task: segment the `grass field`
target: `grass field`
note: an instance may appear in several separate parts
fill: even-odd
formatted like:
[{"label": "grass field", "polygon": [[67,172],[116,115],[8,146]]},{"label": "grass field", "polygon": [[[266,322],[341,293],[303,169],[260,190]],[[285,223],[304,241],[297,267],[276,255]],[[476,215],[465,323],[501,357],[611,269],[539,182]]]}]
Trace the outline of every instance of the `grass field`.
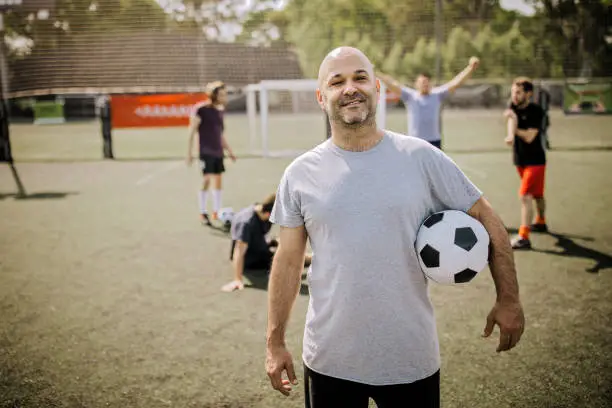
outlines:
[{"label": "grass field", "polygon": [[[11,134],[17,172],[26,194],[18,198],[15,177],[6,164],[0,171],[0,407],[100,407],[295,408],[304,406],[301,385],[289,399],[271,390],[264,370],[266,307],[265,281],[253,279],[254,286],[228,295],[218,290],[231,276],[228,238],[223,232],[198,225],[196,192],[200,177],[196,166],[187,169],[182,160],[186,144],[185,129],[115,132],[115,151],[118,161],[102,161],[98,123],[41,127],[13,125]],[[514,351],[496,355],[497,334],[486,340],[480,337],[495,294],[488,270],[466,287],[429,286],[436,311],[442,356],[442,407],[501,408],[511,407],[600,408],[612,406],[612,217],[608,211],[612,206],[612,117],[568,117],[553,112],[547,188],[550,234],[533,234],[534,251],[515,254],[527,325],[522,341]],[[502,144],[503,127],[498,111],[448,111],[444,113],[445,143],[451,156],[492,202],[510,230],[519,226],[517,200],[518,179],[508,151]],[[274,191],[289,158],[258,158],[249,156],[245,117],[228,117],[229,139],[243,155],[236,163],[227,163],[224,204],[238,209]],[[308,148],[321,140],[324,130],[320,117],[275,117],[270,144],[272,150]],[[287,341],[299,368],[301,338],[308,298],[306,281],[293,311]],[[388,119],[390,129],[405,130],[404,115],[394,112]]]}]

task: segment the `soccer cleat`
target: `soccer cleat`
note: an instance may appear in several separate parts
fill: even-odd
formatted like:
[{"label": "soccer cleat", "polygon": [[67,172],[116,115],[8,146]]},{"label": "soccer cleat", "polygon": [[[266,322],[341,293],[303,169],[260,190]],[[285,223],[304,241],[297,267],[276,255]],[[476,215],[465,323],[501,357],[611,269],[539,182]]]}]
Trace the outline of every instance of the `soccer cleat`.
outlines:
[{"label": "soccer cleat", "polygon": [[531,243],[529,239],[525,239],[519,235],[512,239],[511,243],[512,249],[518,250],[531,249]]},{"label": "soccer cleat", "polygon": [[533,232],[541,232],[543,233],[548,232],[547,224],[545,223],[535,223],[530,226],[530,230]]},{"label": "soccer cleat", "polygon": [[200,214],[200,220],[203,225],[211,226],[212,224],[209,217],[208,218],[208,214],[204,213]]}]

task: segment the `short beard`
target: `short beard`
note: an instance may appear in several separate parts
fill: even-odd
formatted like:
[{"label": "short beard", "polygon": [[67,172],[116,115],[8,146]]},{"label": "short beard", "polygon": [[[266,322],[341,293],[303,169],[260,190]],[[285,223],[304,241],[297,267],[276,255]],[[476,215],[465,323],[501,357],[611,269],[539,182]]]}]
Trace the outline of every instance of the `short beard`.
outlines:
[{"label": "short beard", "polygon": [[343,127],[349,129],[359,129],[363,127],[371,126],[375,123],[376,113],[376,109],[369,106],[365,116],[362,120],[357,120],[353,122],[347,122],[344,118],[340,111],[341,107],[338,107],[338,109],[330,115],[330,109],[327,113],[333,123],[339,124]]}]

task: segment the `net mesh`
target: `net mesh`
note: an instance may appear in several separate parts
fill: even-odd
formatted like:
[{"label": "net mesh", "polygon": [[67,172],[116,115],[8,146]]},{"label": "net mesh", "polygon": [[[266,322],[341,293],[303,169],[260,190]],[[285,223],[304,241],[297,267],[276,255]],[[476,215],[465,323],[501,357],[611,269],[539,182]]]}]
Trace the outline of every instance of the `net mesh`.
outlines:
[{"label": "net mesh", "polygon": [[[496,0],[408,0],[400,2],[389,0],[194,0],[55,0],[23,0],[23,6],[5,10],[6,34],[10,65],[9,89],[13,96],[99,89],[156,90],[162,89],[191,90],[208,81],[223,78],[228,84],[240,86],[266,79],[314,78],[323,55],[340,43],[362,48],[378,67],[406,82],[411,82],[419,71],[428,71],[439,80],[449,79],[464,67],[471,54],[487,58],[474,77],[481,80],[507,81],[512,76],[527,75],[537,78],[561,78],[565,76],[608,76],[612,68],[603,38],[610,33],[606,20],[610,10],[602,5],[586,5],[574,12],[546,13],[546,8],[532,16],[502,8]],[[541,1],[532,3],[550,7],[562,2]]]},{"label": "net mesh", "polygon": [[[550,106],[562,107],[566,77],[612,77],[612,55],[610,51],[610,9],[601,2],[587,2],[540,0],[517,2],[489,0],[238,0],[23,0],[20,6],[0,7],[3,16],[6,61],[2,63],[3,87],[11,98],[10,108],[13,122],[33,118],[30,100],[63,97],[65,119],[96,119],[96,96],[117,93],[170,93],[201,92],[208,81],[223,80],[231,90],[229,112],[246,112],[245,86],[265,80],[286,80],[316,78],[320,62],[329,51],[340,44],[362,48],[379,70],[410,86],[419,72],[429,72],[437,85],[449,80],[465,67],[471,55],[480,56],[481,64],[469,82],[448,99],[446,106],[484,108],[504,106],[508,98],[511,78],[526,74],[550,92]],[[325,124],[312,91],[272,91],[270,95],[270,150],[311,147],[314,142],[296,135],[311,127],[316,142],[325,138]],[[401,102],[390,95],[387,106],[390,124],[400,131],[406,131],[406,117]],[[247,118],[234,116],[229,119],[245,135],[250,131]],[[161,155],[175,141],[167,141],[156,153]],[[508,9],[507,4],[520,4],[520,11]],[[92,137],[99,138],[98,125]],[[134,149],[133,156],[145,154]],[[316,115],[311,125],[307,117]],[[251,141],[244,135],[245,145]]]}]

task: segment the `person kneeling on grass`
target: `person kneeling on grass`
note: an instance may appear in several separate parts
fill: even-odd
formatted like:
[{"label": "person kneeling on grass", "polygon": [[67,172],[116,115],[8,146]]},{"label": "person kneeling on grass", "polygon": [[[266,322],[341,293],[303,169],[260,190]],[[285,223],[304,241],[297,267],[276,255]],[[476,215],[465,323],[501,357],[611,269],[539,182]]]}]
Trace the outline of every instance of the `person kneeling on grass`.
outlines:
[{"label": "person kneeling on grass", "polygon": [[[256,203],[243,209],[234,215],[230,231],[232,239],[230,258],[233,264],[234,274],[234,279],[222,287],[222,291],[229,292],[244,289],[243,274],[245,269],[258,270],[269,270],[278,243],[276,239],[267,237],[272,225],[269,220],[276,198],[276,194],[271,194],[260,203]],[[305,267],[311,263],[311,255],[305,254]]]}]

